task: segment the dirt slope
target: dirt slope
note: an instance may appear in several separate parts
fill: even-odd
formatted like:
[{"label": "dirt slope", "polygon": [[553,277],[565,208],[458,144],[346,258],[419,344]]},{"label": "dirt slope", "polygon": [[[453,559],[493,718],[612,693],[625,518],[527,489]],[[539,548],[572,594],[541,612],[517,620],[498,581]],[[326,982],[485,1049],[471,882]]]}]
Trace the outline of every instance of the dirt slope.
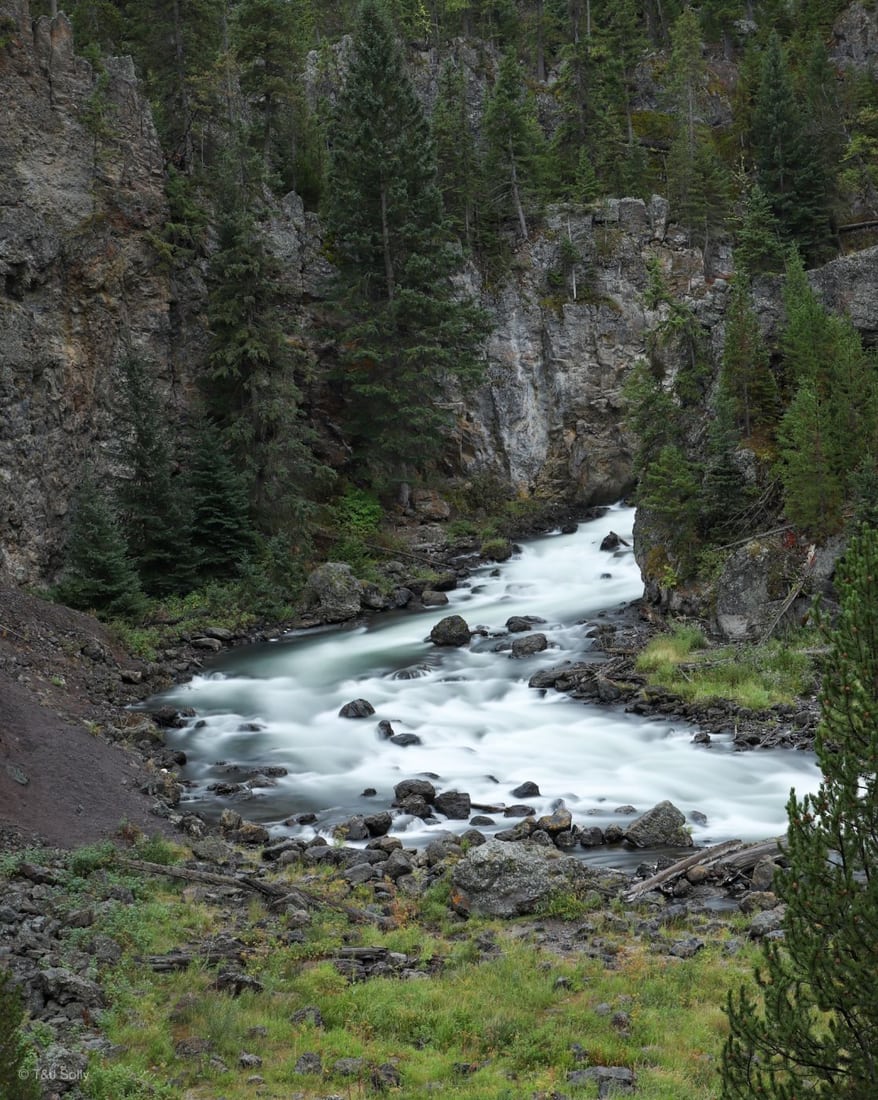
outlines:
[{"label": "dirt slope", "polygon": [[90,617],[38,599],[15,589],[0,588],[0,846],[9,847],[25,843],[45,843],[62,847],[72,847],[110,837],[124,820],[152,834],[168,827],[149,811],[154,799],[138,791],[150,775],[138,754],[109,740],[101,732],[131,722],[123,707],[136,689],[125,685],[120,672],[137,667],[127,659],[105,627]]}]

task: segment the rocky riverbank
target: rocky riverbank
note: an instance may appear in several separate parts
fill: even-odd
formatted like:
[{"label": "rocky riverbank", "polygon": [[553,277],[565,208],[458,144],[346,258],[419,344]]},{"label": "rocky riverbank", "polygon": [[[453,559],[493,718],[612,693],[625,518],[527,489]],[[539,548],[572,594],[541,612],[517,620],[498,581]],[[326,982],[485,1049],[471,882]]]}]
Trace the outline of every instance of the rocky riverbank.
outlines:
[{"label": "rocky riverbank", "polygon": [[[107,1037],[119,995],[119,969],[191,975],[194,988],[208,971],[214,997],[262,996],[267,982],[254,946],[327,959],[343,982],[441,980],[443,960],[384,939],[408,923],[434,936],[437,916],[459,930],[501,920],[504,931],[473,932],[476,960],[493,961],[523,938],[562,959],[587,959],[607,971],[640,949],[675,962],[695,959],[717,942],[728,951],[730,922],[748,941],[778,931],[782,911],[770,886],[782,855],[777,847],[697,853],[672,870],[673,855],[658,856],[653,845],[686,844],[685,820],[669,806],[620,818],[619,837],[599,839],[642,848],[643,860],[634,876],[589,866],[569,854],[588,837],[563,808],[544,818],[528,813],[526,789],[509,828],[493,838],[478,828],[489,807],[461,807],[438,792],[402,782],[394,793],[398,806],[378,809],[371,819],[351,820],[338,835],[273,840],[264,828],[227,810],[216,828],[180,810],[182,754],[164,747],[163,730],[179,719],[173,709],[150,714],[128,709],[176,678],[193,675],[210,654],[266,635],[213,628],[180,629],[154,662],[132,658],[100,622],[17,591],[4,590],[0,642],[0,686],[4,703],[2,792],[3,847],[4,902],[0,909],[0,959],[26,997],[43,1095],[87,1096],[84,1077],[96,1066],[123,1065],[129,1053]],[[636,653],[656,628],[630,607],[623,617],[593,623],[594,642],[604,658],[545,672],[533,690],[555,689],[612,706],[653,707],[647,713],[674,714],[674,700],[645,692],[632,668]],[[307,1083],[295,1096],[319,1098],[345,1078],[369,1089],[404,1087],[400,1063],[330,1057],[310,1031],[321,1007],[298,1004],[296,1079]],[[233,1072],[258,1086],[269,1060],[255,1035],[233,1064],[210,1036],[173,1024],[174,1047],[165,1080]],[[465,574],[473,547],[444,552],[433,541],[431,585],[404,570],[395,576],[415,604]],[[133,932],[159,880],[163,905],[180,908],[180,933],[162,950],[147,952]],[[411,799],[422,800],[421,812],[446,814],[449,830],[419,851],[388,834],[394,811],[412,809]],[[632,1065],[585,1058],[567,1071],[565,1089],[637,1088]],[[149,856],[170,851],[156,834],[177,838],[172,865],[165,868]],[[322,946],[326,913],[340,922],[331,950]],[[199,930],[185,925],[192,906],[210,909]],[[674,836],[647,832],[660,810]],[[623,1033],[632,1026],[628,1008],[610,1010]],[[737,715],[743,729],[761,730],[760,716]],[[731,721],[726,713],[686,715],[689,720]],[[370,590],[356,582],[361,599],[357,614],[367,613]],[[73,855],[53,849],[108,842]]]},{"label": "rocky riverbank", "polygon": [[[153,1083],[234,1077],[251,1087],[264,1085],[266,1069],[277,1070],[265,1048],[268,1030],[252,1025],[234,1066],[216,1037],[190,1026],[200,996],[258,1003],[278,981],[269,960],[275,955],[331,968],[341,986],[388,978],[405,983],[442,979],[454,942],[474,936],[470,965],[493,964],[523,938],[550,955],[617,971],[633,951],[646,949],[655,960],[681,965],[718,946],[728,955],[744,942],[777,933],[783,913],[770,889],[780,851],[705,853],[680,866],[661,882],[647,878],[656,865],[647,862],[636,877],[589,867],[533,839],[525,843],[488,840],[472,828],[462,838],[446,834],[419,853],[384,835],[360,847],[322,842],[255,843],[238,821],[227,820],[222,835],[209,835],[191,818],[176,848],[127,834],[134,848],[120,854],[107,845],[70,854],[42,852],[38,859],[7,860],[3,867],[4,899],[0,911],[0,960],[25,998],[36,1055],[28,1070],[41,1082],[43,1097],[89,1097],[88,1075],[124,1064],[132,1052],[106,1035],[119,1025],[116,1005],[132,975],[144,991],[164,975],[182,975],[164,995],[174,1000],[166,1027],[174,1052]],[[365,1057],[328,1058],[319,1035],[327,1005],[291,1001],[287,1012],[295,1057],[293,1079],[311,1087],[285,1096],[329,1098],[319,1082],[347,1078],[372,1092],[403,1086],[405,1058],[377,1063]],[[634,1093],[637,1075],[631,1066],[583,1056],[565,1076],[571,1089],[590,1083],[599,1096],[614,1095],[602,1082],[615,1081]],[[162,950],[153,950],[149,929],[159,904],[169,911],[161,926],[174,929]],[[634,999],[606,1008],[622,1033],[631,1032]],[[436,937],[436,904],[444,906],[448,932]],[[394,948],[393,934],[407,927],[409,949]],[[571,988],[570,978],[557,978],[558,997]],[[736,902],[717,906],[720,894]],[[327,938],[326,919],[335,922]]]}]

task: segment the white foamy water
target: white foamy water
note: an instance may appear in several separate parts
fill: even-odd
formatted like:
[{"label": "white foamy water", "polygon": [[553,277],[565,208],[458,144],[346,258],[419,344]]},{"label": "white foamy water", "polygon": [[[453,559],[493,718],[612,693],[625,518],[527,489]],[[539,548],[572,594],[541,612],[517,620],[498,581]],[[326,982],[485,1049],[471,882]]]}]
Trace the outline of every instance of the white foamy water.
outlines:
[{"label": "white foamy water", "polygon": [[[617,506],[571,535],[554,535],[531,541],[493,577],[488,567],[477,570],[463,588],[449,594],[449,606],[420,612],[373,616],[368,625],[305,633],[226,654],[209,672],[165,695],[162,700],[197,711],[187,728],[172,733],[168,740],[188,754],[185,775],[197,784],[188,795],[189,807],[212,815],[231,805],[247,818],[277,825],[295,813],[317,812],[320,832],[355,813],[370,813],[390,806],[394,785],[404,778],[432,775],[437,789],[467,791],[475,803],[510,805],[523,800],[543,814],[563,799],[579,825],[625,823],[614,808],[630,803],[641,812],[668,798],[687,814],[699,809],[709,824],[691,826],[696,843],[764,839],[786,828],[785,805],[792,785],[801,794],[817,787],[818,777],[812,754],[785,750],[740,753],[732,751],[731,735],[715,737],[710,748],[693,745],[694,726],[645,719],[526,686],[535,670],[588,655],[590,630],[603,618],[609,621],[643,591],[631,549],[611,554],[599,550],[601,540],[611,529],[630,542],[634,510]],[[524,660],[496,650],[511,615],[539,615],[551,648]],[[274,787],[223,798],[205,790],[210,783],[235,781],[221,762],[255,768],[280,765],[289,771]],[[492,637],[475,637],[467,649],[439,649],[426,640],[434,623],[457,612],[473,627],[486,626]],[[458,821],[429,826],[417,819],[399,818],[393,831],[406,833],[406,843],[421,842],[437,829],[466,827]],[[422,744],[402,748],[379,738],[377,723],[389,719],[396,733],[417,733]],[[367,698],[377,710],[373,718],[354,720],[338,717],[339,708],[354,698]],[[526,779],[538,784],[541,797],[518,800],[510,792]],[[495,814],[499,829],[515,823]],[[362,797],[364,788],[376,788],[376,797]]]}]

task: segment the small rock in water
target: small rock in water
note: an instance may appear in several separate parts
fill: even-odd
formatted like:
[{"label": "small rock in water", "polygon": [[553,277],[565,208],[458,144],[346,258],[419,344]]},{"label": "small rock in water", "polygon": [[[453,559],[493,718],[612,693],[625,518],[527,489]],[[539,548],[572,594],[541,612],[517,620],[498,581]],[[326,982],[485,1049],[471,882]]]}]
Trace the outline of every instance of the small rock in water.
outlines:
[{"label": "small rock in water", "polygon": [[417,735],[409,733],[395,734],[389,738],[390,742],[398,746],[405,747],[414,745],[418,745],[422,743],[421,738]]},{"label": "small rock in water", "polygon": [[339,712],[339,717],[352,718],[361,718],[373,715],[375,711],[374,707],[366,699],[356,699],[342,706]]},{"label": "small rock in water", "polygon": [[391,724],[388,720],[381,720],[378,724],[377,730],[379,735],[383,739],[389,739],[393,737],[395,732]]},{"label": "small rock in water", "polygon": [[544,633],[536,633],[525,637],[516,639],[512,644],[512,653],[513,657],[519,657],[531,655],[545,650],[548,646],[548,642]]},{"label": "small rock in water", "polygon": [[538,785],[532,781],[525,781],[511,791],[512,796],[518,798],[540,797],[541,793]]}]

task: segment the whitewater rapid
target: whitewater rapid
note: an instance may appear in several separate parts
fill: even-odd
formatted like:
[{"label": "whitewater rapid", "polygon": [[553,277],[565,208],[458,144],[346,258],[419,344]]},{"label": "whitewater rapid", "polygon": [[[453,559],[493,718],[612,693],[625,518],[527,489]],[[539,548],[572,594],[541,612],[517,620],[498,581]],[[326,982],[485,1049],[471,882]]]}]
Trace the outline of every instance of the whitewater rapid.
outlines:
[{"label": "whitewater rapid", "polygon": [[[788,750],[735,752],[729,735],[713,735],[710,747],[693,744],[694,726],[642,718],[526,686],[536,670],[588,656],[595,625],[611,621],[642,594],[641,578],[631,550],[634,509],[616,506],[570,535],[553,534],[527,542],[513,559],[498,569],[480,565],[441,609],[376,615],[356,626],[303,632],[227,653],[204,674],[164,695],[161,700],[196,712],[185,728],[169,734],[169,744],[188,754],[184,777],[192,782],[184,806],[215,817],[226,805],[282,834],[324,832],[355,813],[373,813],[391,804],[394,785],[404,778],[431,776],[437,789],[468,792],[474,803],[511,805],[522,800],[543,814],[563,800],[581,826],[626,823],[614,810],[628,804],[641,812],[668,798],[687,815],[699,810],[708,823],[690,822],[696,844],[733,839],[758,840],[784,832],[790,787],[801,794],[816,788],[819,778],[812,754]],[[511,616],[538,616],[551,648],[519,660],[501,649],[505,621]],[[452,613],[489,632],[462,649],[437,649],[427,639],[433,624]],[[273,786],[222,797],[206,788],[229,780],[230,763],[254,770],[273,767],[287,770]],[[421,843],[437,830],[466,828],[466,823],[399,817],[392,828],[410,843]],[[396,733],[415,733],[423,743],[402,748],[378,737],[377,723],[389,719]],[[375,716],[357,720],[338,717],[341,706],[355,698],[365,698],[375,707]],[[613,553],[600,550],[601,540],[613,530],[630,544]],[[511,791],[526,779],[538,784],[540,797],[519,799]],[[314,826],[282,825],[294,815],[316,813]],[[498,815],[498,829],[515,823]]]}]

